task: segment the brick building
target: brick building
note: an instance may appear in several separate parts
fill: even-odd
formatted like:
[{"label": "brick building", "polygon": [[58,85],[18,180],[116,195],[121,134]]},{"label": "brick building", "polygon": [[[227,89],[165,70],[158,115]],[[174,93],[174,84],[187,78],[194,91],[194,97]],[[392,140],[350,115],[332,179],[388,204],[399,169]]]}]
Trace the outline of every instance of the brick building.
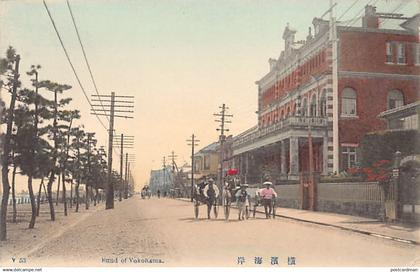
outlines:
[{"label": "brick building", "polygon": [[[244,176],[245,180],[251,183],[259,181],[262,175],[267,172],[277,180],[297,180],[301,171],[308,171],[309,166],[308,145],[308,136],[310,132],[313,145],[313,160],[314,170],[326,175],[343,171],[357,164],[359,159],[358,149],[361,138],[368,132],[386,128],[385,122],[377,117],[380,112],[414,102],[418,100],[420,77],[419,14],[410,18],[405,18],[400,15],[391,16],[377,12],[374,6],[366,6],[361,26],[349,26],[317,18],[313,19],[313,35],[310,27],[306,39],[298,41],[295,38],[297,31],[287,25],[283,33],[284,49],[278,58],[269,60],[269,72],[256,82],[258,89],[258,125],[233,138],[233,152],[235,165]],[[398,27],[384,28],[381,20],[386,15],[388,20],[398,20],[402,22]]]}]

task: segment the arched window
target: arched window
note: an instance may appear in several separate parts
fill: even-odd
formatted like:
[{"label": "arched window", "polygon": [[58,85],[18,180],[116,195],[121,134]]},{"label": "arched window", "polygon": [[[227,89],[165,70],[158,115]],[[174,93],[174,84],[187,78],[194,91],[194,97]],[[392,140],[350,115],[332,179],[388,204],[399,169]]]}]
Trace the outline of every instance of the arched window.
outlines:
[{"label": "arched window", "polygon": [[305,97],[302,102],[301,109],[301,116],[307,116],[308,110],[307,100]]},{"label": "arched window", "polygon": [[344,116],[356,116],[357,114],[357,97],[355,89],[349,88],[348,87],[343,90],[342,94],[342,98],[341,113]]},{"label": "arched window", "polygon": [[391,109],[403,106],[404,104],[404,100],[402,92],[398,90],[393,90],[388,93],[388,99],[387,97],[388,103],[387,101],[388,109]]},{"label": "arched window", "polygon": [[280,119],[284,119],[284,111],[283,108],[280,112]]},{"label": "arched window", "polygon": [[327,103],[326,96],[326,92],[325,88],[322,92],[320,100],[320,116],[325,117],[327,115],[326,112],[327,105],[326,105]]},{"label": "arched window", "polygon": [[318,114],[316,112],[317,106],[316,95],[313,95],[311,100],[310,107],[310,116],[314,117]]}]

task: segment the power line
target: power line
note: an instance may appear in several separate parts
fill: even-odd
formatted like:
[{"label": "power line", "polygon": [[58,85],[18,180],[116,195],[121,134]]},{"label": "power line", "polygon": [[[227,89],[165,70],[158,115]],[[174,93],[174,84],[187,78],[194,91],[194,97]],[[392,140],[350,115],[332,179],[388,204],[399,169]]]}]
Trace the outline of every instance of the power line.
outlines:
[{"label": "power line", "polygon": [[[352,18],[354,19],[351,19],[350,23],[345,26],[345,29],[349,28],[355,24],[358,20],[361,17],[359,17],[363,12],[365,9],[365,7],[363,7],[357,14],[357,15]],[[369,0],[367,4],[366,5],[366,6],[372,3],[373,0]],[[371,5],[374,5],[380,0],[375,0],[373,4]]]},{"label": "power line", "polygon": [[[69,55],[60,35],[51,14],[45,1],[46,0],[43,0],[43,3],[54,29],[57,36],[59,40],[68,62],[71,67],[72,70],[83,93],[87,101],[91,108],[95,111],[93,108],[88,96],[82,84],[73,64],[70,59]],[[106,130],[108,129],[107,128],[99,117],[100,116],[96,116],[98,120],[104,128]]]},{"label": "power line", "polygon": [[[82,42],[78,29],[69,1],[67,0],[66,2],[72,19],[73,25],[75,29],[78,39],[80,45],[83,53],[84,59],[86,64],[92,81],[97,95],[98,95],[99,101],[103,109],[104,109],[101,98],[99,95],[99,94],[95,79],[94,79],[88,59]],[[109,122],[108,116],[106,116],[106,118]]]},{"label": "power line", "polygon": [[355,0],[352,5],[349,6],[340,16],[337,20],[338,21],[350,10],[361,0]]},{"label": "power line", "polygon": [[[399,10],[403,8],[404,8],[404,6],[408,4],[411,1],[401,1],[401,3],[394,8],[395,9],[388,13],[395,13],[399,11],[397,10]],[[383,27],[386,22],[392,18],[387,18],[385,19],[381,22],[382,26]]]}]

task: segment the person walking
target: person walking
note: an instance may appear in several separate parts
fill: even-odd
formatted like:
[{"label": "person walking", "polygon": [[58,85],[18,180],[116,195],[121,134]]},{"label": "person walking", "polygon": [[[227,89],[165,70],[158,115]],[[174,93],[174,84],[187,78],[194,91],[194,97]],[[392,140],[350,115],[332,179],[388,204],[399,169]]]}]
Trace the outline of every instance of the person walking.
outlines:
[{"label": "person walking", "polygon": [[160,190],[158,188],[157,193],[158,198],[160,198]]},{"label": "person walking", "polygon": [[235,196],[237,201],[237,205],[239,212],[238,217],[239,215],[239,220],[244,220],[245,218],[248,219],[248,215],[246,214],[247,208],[248,206],[249,208],[249,200],[250,196],[248,192],[247,193],[248,184],[241,184],[240,186],[240,190],[238,190]]},{"label": "person walking", "polygon": [[267,219],[271,217],[272,209],[273,209],[272,205],[272,201],[277,197],[277,193],[275,192],[273,188],[271,188],[272,182],[271,182],[267,179],[265,180],[267,181],[262,184],[266,187],[262,189],[260,193],[261,198],[264,206],[265,214]]},{"label": "person walking", "polygon": [[204,187],[203,191],[203,195],[206,197],[207,201],[207,211],[208,219],[210,219],[210,214],[212,206],[216,204],[216,199],[218,198],[219,194],[219,190],[217,186],[217,185],[214,184],[214,179],[210,178],[209,181],[209,183]]}]

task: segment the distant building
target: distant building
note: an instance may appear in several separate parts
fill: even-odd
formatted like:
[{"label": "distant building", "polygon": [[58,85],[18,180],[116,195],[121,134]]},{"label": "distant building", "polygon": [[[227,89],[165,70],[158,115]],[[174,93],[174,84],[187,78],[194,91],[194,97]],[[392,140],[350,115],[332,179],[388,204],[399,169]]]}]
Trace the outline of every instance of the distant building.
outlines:
[{"label": "distant building", "polygon": [[[416,102],[420,91],[420,60],[419,27],[420,14],[407,19],[401,18],[396,19],[403,22],[398,28],[384,29],[380,17],[387,15],[376,12],[376,7],[367,5],[362,20],[362,26],[347,26],[338,21],[336,31],[338,40],[337,49],[337,58],[333,59],[333,43],[331,39],[330,22],[319,18],[313,18],[314,34],[310,28],[305,40],[295,40],[296,30],[287,24],[283,33],[284,49],[278,58],[269,60],[269,72],[256,82],[258,86],[258,125],[233,138],[233,153],[235,164],[246,177],[248,183],[257,182],[264,173],[269,173],[276,180],[295,180],[299,178],[299,174],[309,170],[309,155],[308,136],[310,131],[313,144],[313,160],[314,170],[326,175],[343,171],[356,165],[359,160],[359,147],[362,137],[369,132],[385,129],[386,123],[376,116],[382,112]],[[333,63],[336,59],[338,69],[337,74],[333,74]]]},{"label": "distant building", "polygon": [[[215,142],[199,150],[194,156],[195,161],[194,170],[195,179],[205,176],[211,175],[217,178],[219,174],[220,156],[220,142]],[[225,137],[223,145],[223,160],[222,167],[223,171],[222,175],[225,176],[228,170],[234,166],[233,157],[233,151],[232,149],[233,139],[232,135],[228,135],[230,136]]]},{"label": "distant building", "polygon": [[210,175],[217,176],[218,174],[219,156],[220,158],[219,151],[219,142],[215,142],[201,149],[194,154],[194,178],[197,179],[201,178],[201,177]]},{"label": "distant building", "polygon": [[168,192],[173,186],[174,184],[174,181],[171,167],[167,165],[165,169],[153,170],[151,170],[149,182],[149,186],[153,194],[155,194],[159,189],[162,193],[166,191]]}]

